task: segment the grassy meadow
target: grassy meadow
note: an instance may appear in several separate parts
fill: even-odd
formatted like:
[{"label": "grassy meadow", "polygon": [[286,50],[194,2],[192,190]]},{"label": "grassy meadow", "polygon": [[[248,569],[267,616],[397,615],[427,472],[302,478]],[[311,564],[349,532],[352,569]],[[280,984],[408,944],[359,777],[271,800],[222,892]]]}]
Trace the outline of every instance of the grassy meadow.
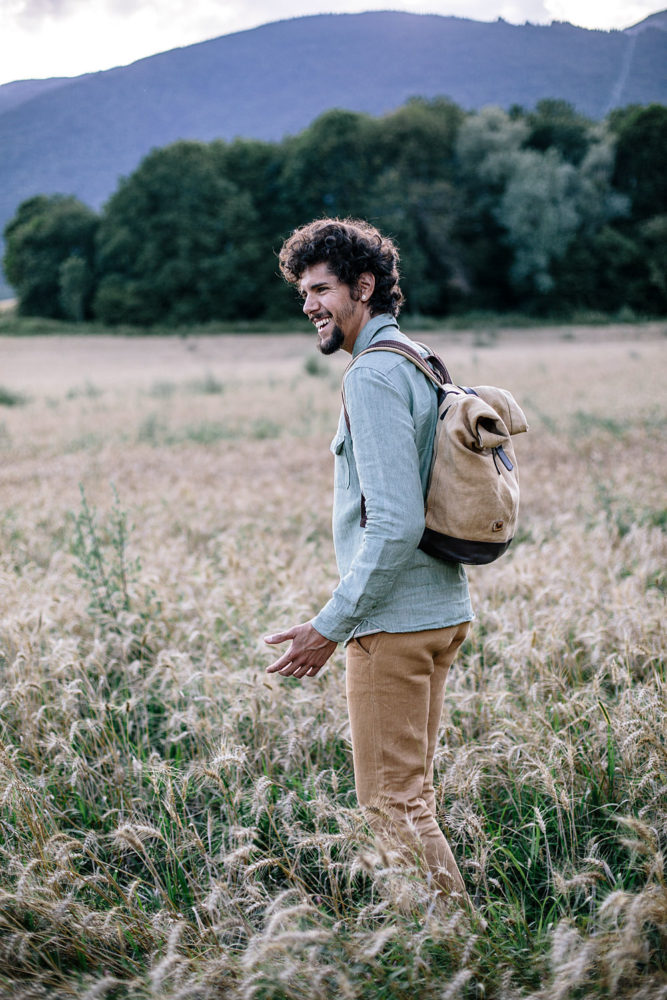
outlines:
[{"label": "grassy meadow", "polygon": [[315,613],[336,581],[330,526],[332,460],[327,447],[336,427],[343,357],[319,358],[312,336],[0,337],[0,997],[279,1000],[472,1000],[587,1000],[595,998],[667,999],[667,718],[664,648],[667,324],[442,332],[425,334],[462,384],[496,383],[512,390],[526,411],[531,432],[515,441],[522,474],[521,530],[509,554],[492,566],[469,571],[477,621],[451,673],[436,760],[440,816],[484,923],[438,907],[418,864],[402,868],[373,840],[356,807],[347,729],[342,649],[318,679],[282,680],[263,672],[273,656],[260,637]]}]

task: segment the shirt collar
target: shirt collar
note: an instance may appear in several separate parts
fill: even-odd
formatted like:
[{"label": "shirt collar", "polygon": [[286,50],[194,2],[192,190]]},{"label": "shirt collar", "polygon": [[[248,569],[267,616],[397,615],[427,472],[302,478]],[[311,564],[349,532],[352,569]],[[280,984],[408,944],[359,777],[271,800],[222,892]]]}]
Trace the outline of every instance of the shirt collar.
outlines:
[{"label": "shirt collar", "polygon": [[[355,357],[369,346],[379,332],[384,328],[390,327],[395,330],[398,329],[398,323],[395,317],[389,314],[380,314],[371,318],[364,326],[361,330],[357,338],[353,347],[352,356]],[[391,339],[393,331],[389,330],[379,339]]]}]

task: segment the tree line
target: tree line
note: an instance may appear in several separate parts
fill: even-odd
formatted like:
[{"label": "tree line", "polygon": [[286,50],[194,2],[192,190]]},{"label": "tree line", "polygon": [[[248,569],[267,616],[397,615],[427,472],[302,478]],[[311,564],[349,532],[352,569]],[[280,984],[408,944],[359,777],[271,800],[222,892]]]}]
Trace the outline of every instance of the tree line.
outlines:
[{"label": "tree line", "polygon": [[533,110],[489,108],[469,114],[447,99],[414,99],[382,118],[338,109],[326,112],[301,133],[277,143],[246,139],[209,142],[182,141],[151,152],[117,189],[98,215],[72,195],[37,195],[23,202],[5,229],[4,271],[17,293],[21,314],[74,320],[95,319],[106,324],[186,324],[217,320],[278,319],[294,315],[294,294],[278,277],[276,251],[292,228],[321,215],[363,216],[399,242],[407,312],[439,316],[465,310],[521,310],[540,315],[564,316],[582,308],[614,313],[626,308],[643,315],[667,314],[667,108],[662,105],[632,106],[611,112],[603,122],[592,122],[562,100],[542,100]]}]

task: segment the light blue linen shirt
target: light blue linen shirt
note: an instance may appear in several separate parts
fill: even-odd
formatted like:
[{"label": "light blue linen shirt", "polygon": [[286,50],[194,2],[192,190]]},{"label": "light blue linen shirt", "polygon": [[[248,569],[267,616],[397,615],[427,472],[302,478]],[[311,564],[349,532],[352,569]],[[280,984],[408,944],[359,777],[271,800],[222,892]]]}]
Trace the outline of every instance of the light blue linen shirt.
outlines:
[{"label": "light blue linen shirt", "polygon": [[[343,412],[331,448],[334,458],[333,536],[340,581],[329,601],[311,623],[324,636],[338,642],[379,631],[408,632],[455,625],[473,618],[464,566],[436,559],[418,549],[424,529],[424,499],[428,482],[437,414],[436,392],[431,382],[408,360],[397,354],[381,351],[360,357],[345,377],[345,393],[351,432],[347,429]],[[393,339],[415,346],[398,328],[397,322],[390,314],[373,317],[360,331],[353,349],[354,358],[375,341]],[[366,527],[360,525],[361,493],[366,501]]]}]

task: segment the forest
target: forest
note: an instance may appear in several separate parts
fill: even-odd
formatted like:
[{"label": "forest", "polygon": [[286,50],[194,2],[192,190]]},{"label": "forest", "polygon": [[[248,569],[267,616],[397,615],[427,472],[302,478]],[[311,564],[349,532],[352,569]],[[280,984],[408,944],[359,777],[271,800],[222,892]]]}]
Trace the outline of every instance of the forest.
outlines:
[{"label": "forest", "polygon": [[564,320],[582,309],[629,320],[667,314],[667,107],[656,104],[615,109],[601,122],[591,121],[562,99],[541,100],[533,109],[488,107],[470,114],[446,98],[414,99],[383,117],[336,109],[325,112],[301,133],[273,142],[246,139],[179,142],[151,151],[119,186],[98,214],[71,194],[37,195],[22,202],[6,227],[3,267],[17,295],[20,315],[143,327],[243,320],[277,321],[294,315],[294,293],[279,279],[276,255],[283,239],[297,226],[320,215],[366,217],[399,243],[407,314],[417,318],[480,311],[515,312]]}]

